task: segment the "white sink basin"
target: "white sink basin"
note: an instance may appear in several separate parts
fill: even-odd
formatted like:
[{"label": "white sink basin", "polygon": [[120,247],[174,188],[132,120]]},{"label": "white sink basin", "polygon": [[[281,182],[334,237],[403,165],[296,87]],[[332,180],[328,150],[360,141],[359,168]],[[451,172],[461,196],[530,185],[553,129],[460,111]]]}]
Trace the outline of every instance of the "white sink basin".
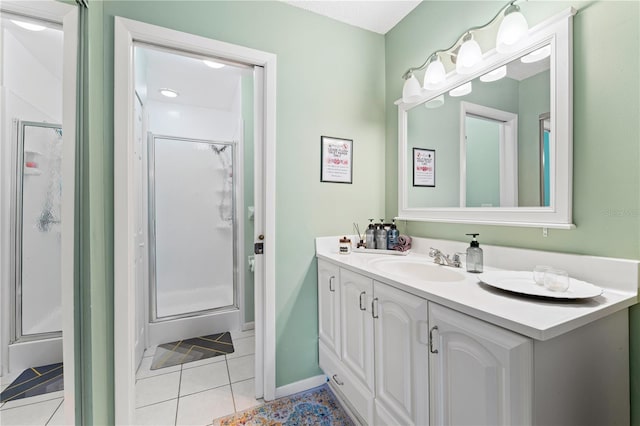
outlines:
[{"label": "white sink basin", "polygon": [[451,268],[442,266],[424,260],[401,258],[403,259],[393,258],[381,258],[372,260],[369,263],[372,269],[385,273],[408,279],[420,280],[434,282],[453,282],[465,280],[465,276],[461,273]]}]

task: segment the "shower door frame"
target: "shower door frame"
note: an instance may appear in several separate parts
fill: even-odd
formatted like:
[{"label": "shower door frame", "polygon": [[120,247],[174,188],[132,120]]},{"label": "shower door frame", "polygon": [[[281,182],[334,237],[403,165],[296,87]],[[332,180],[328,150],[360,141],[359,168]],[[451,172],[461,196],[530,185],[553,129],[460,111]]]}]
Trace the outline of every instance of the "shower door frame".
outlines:
[{"label": "shower door frame", "polygon": [[[237,241],[243,241],[243,225],[242,216],[237,213],[243,209],[238,209],[238,201],[242,205],[243,196],[238,196],[238,191],[242,184],[242,180],[236,177],[244,175],[237,157],[242,157],[239,153],[239,144],[235,141],[219,141],[164,135],[147,132],[147,143],[148,213],[147,217],[148,231],[148,240],[149,296],[148,300],[149,306],[149,323],[155,323],[193,317],[211,313],[220,313],[239,310],[242,318],[244,317],[243,301],[243,293],[238,284],[243,278],[238,267],[240,259],[244,258],[242,247]],[[232,232],[233,254],[233,304],[225,306],[160,317],[157,316],[156,223],[155,184],[155,138],[192,143],[205,143],[209,145],[223,145],[232,147],[232,206],[233,228]]]},{"label": "shower door frame", "polygon": [[[11,325],[10,344],[62,337],[62,330],[48,332],[23,335],[22,320],[23,309],[22,304],[22,256],[23,214],[24,195],[23,191],[24,169],[24,131],[26,127],[50,128],[54,130],[61,130],[63,125],[43,122],[38,122],[14,119],[14,146],[16,150],[12,167],[12,174],[10,220],[11,227],[10,232],[11,238],[10,245],[14,249],[10,251],[10,275],[11,279],[10,294],[10,299],[14,302],[11,306]],[[61,296],[62,294],[62,280],[60,276]],[[60,250],[62,251],[62,244]]]}]

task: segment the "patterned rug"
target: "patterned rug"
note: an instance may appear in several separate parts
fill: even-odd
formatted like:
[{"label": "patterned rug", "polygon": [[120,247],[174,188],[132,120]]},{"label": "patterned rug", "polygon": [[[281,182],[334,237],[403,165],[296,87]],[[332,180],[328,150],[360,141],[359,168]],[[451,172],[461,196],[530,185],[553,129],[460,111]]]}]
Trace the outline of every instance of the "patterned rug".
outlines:
[{"label": "patterned rug", "polygon": [[150,369],[154,370],[162,368],[227,354],[234,352],[233,343],[229,332],[222,333],[198,337],[159,345],[156,350]]},{"label": "patterned rug", "polygon": [[63,390],[63,363],[54,364],[26,369],[0,394],[0,403],[6,402],[48,393]]},{"label": "patterned rug", "polygon": [[261,425],[278,426],[319,425],[326,426],[354,426],[354,424],[331,391],[326,383],[319,387],[266,403],[260,406],[229,416],[214,420],[213,426],[222,426]]}]

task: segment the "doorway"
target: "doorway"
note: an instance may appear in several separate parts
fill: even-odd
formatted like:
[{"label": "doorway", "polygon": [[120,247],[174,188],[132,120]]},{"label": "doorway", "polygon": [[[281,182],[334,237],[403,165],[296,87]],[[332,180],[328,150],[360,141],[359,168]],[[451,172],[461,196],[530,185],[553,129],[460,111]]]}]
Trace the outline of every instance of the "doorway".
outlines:
[{"label": "doorway", "polygon": [[[74,342],[74,247],[76,124],[76,79],[78,55],[78,7],[54,1],[31,2],[3,1],[0,7],[0,40],[2,55],[0,146],[0,302],[0,385],[3,392],[0,410],[0,423],[45,422],[53,417],[60,422],[73,423],[75,415],[74,400],[75,371]],[[33,380],[30,390],[22,391],[18,384],[26,380],[29,372],[39,367],[53,386]]]},{"label": "doorway", "polygon": [[[115,33],[115,206],[115,306],[126,306],[126,311],[115,317],[116,424],[130,424],[134,414],[135,372],[140,362],[141,345],[149,350],[163,336],[172,335],[179,339],[220,331],[219,326],[235,333],[248,333],[241,328],[250,328],[247,299],[242,293],[246,286],[242,275],[252,274],[255,279],[255,338],[255,361],[251,358],[255,371],[254,398],[272,399],[275,391],[275,326],[273,233],[275,173],[275,55],[121,18],[116,18]],[[240,181],[244,176],[239,159],[247,136],[237,130],[247,128],[229,117],[221,121],[232,127],[232,136],[214,135],[210,132],[196,134],[198,128],[216,120],[210,110],[186,113],[185,106],[166,108],[155,129],[150,112],[144,109],[152,93],[167,88],[176,99],[181,91],[165,86],[151,90],[151,79],[141,86],[136,47],[178,55],[184,61],[196,61],[201,70],[206,69],[206,61],[247,70],[251,74],[254,123],[251,135],[255,145],[255,159],[251,162],[254,197],[248,198]],[[210,244],[211,238],[186,237],[181,252],[170,254],[184,234],[174,232],[188,220],[204,233],[216,233],[215,244]],[[261,241],[265,254],[255,256],[254,273],[249,272],[249,259],[242,252],[246,245],[242,235],[250,218],[255,228],[246,235],[250,243]],[[177,293],[191,293],[190,288],[198,293],[216,291],[224,295],[219,303],[207,297],[179,303]],[[148,276],[146,289],[142,299],[148,301],[144,316],[140,316],[140,281],[144,281],[145,269]],[[228,258],[224,263],[226,272],[213,273],[209,269],[215,257]],[[200,273],[194,273],[193,263],[202,252],[210,254],[199,263]],[[169,129],[172,116],[187,127]],[[189,271],[170,271],[190,262]],[[187,254],[192,247],[201,243],[207,246]],[[196,192],[190,201],[184,198],[184,192]],[[179,206],[197,200],[198,207]],[[184,286],[186,272],[193,287]],[[201,174],[220,174],[218,180]],[[166,297],[165,290],[173,291],[174,296]],[[141,333],[140,321],[148,325]],[[181,280],[182,284],[172,288],[171,284]],[[180,262],[174,261],[181,255],[187,256]],[[181,367],[181,374],[193,373]],[[187,322],[191,331],[184,335]],[[176,74],[180,77],[184,62]],[[193,323],[206,318],[200,325]],[[226,241],[221,234],[229,234]]]}]

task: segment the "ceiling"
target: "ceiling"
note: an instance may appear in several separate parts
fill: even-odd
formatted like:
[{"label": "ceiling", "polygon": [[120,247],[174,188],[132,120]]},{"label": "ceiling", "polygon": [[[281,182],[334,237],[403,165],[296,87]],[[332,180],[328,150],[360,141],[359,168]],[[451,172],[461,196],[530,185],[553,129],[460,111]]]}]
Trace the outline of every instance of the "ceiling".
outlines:
[{"label": "ceiling", "polygon": [[[44,31],[31,31],[21,28],[11,21],[11,19],[16,19],[29,22],[25,19],[13,17],[8,14],[3,14],[1,21],[1,26],[17,40],[38,62],[54,76],[58,79],[62,81],[63,47],[63,33],[61,29],[50,24]],[[41,22],[33,21],[35,23],[41,24]]]},{"label": "ceiling", "polygon": [[362,28],[381,34],[385,34],[390,30],[416,7],[422,0],[283,0],[288,4],[300,8],[355,26]]},{"label": "ceiling", "polygon": [[[142,72],[145,77],[146,87],[136,87],[137,91],[144,90],[148,99],[185,105],[230,111],[233,105],[239,86],[242,73],[251,72],[250,68],[228,64],[224,68],[214,69],[205,65],[201,58],[141,46],[136,48],[136,66],[143,66]],[[168,98],[160,94],[159,89],[168,88],[178,92],[179,96],[175,98]]]}]

